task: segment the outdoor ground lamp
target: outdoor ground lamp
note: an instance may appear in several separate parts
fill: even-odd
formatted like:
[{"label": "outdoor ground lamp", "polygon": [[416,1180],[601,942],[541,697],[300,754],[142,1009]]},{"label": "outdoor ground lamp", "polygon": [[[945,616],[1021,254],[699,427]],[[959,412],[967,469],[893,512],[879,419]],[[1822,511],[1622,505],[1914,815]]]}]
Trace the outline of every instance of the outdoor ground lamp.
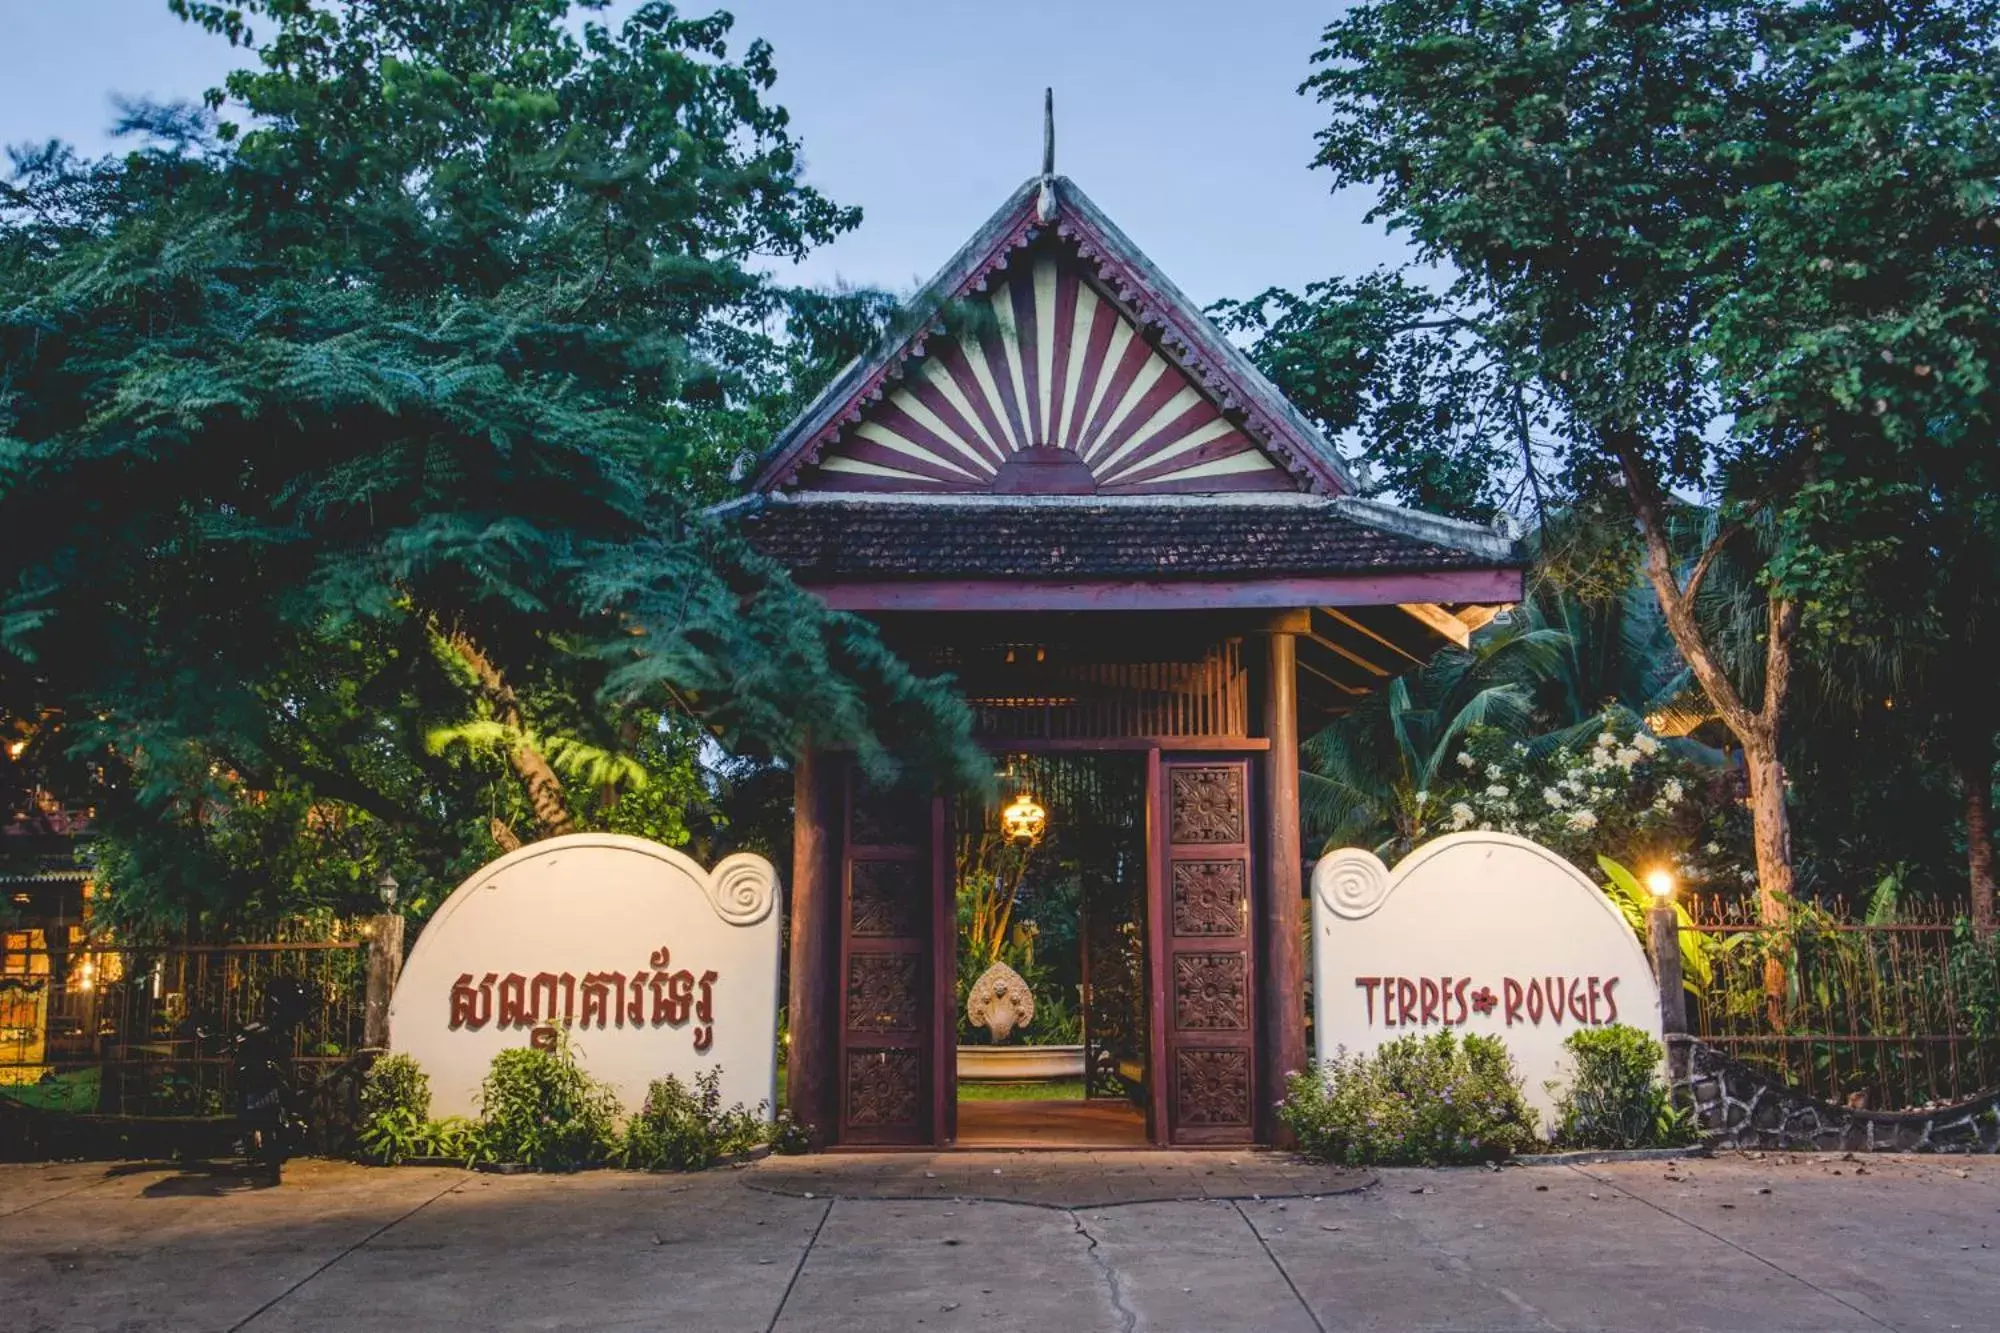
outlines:
[{"label": "outdoor ground lamp", "polygon": [[1674,900],[1676,884],[1674,875],[1663,866],[1649,872],[1644,879],[1651,895],[1647,914],[1648,934],[1660,996],[1662,1032],[1670,1037],[1688,1032],[1678,916]]},{"label": "outdoor ground lamp", "polygon": [[376,886],[385,910],[394,911],[400,886],[390,870],[386,866],[376,880]]}]

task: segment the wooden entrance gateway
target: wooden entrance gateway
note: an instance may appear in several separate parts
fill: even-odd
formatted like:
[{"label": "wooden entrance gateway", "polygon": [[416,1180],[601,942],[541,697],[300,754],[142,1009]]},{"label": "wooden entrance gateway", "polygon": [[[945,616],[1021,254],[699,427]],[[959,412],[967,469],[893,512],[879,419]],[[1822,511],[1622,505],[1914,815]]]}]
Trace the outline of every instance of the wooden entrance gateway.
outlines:
[{"label": "wooden entrance gateway", "polygon": [[[905,660],[955,679],[994,754],[1117,754],[1143,765],[1144,924],[1131,1052],[1147,1138],[1162,1145],[1274,1142],[1285,1074],[1305,1066],[1304,864],[1299,829],[1299,736],[1520,599],[1523,561],[1512,540],[1491,530],[1360,499],[1336,452],[1067,179],[1046,173],[1025,183],[919,296],[903,331],[846,370],[772,447],[746,496],[717,512],[832,606],[871,617]],[[797,764],[789,1001],[788,1105],[830,1142],[937,1146],[955,1141],[957,860],[950,795],[870,790],[843,755],[814,753]],[[961,338],[937,330],[948,303],[983,303],[992,313]],[[1108,1032],[1084,1033],[1095,1064]]]}]

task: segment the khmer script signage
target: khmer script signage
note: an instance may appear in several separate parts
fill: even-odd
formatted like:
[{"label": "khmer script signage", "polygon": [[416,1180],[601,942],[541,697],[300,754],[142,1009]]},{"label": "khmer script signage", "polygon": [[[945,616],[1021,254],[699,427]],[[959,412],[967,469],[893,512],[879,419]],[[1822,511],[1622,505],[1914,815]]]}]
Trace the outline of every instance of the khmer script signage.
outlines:
[{"label": "khmer script signage", "polygon": [[420,934],[395,990],[390,1013],[391,1047],[414,1057],[430,1076],[434,1115],[476,1114],[479,1088],[495,1053],[511,1045],[551,1046],[565,1030],[586,1069],[616,1090],[628,1109],[637,1109],[651,1080],[675,1073],[685,1080],[719,1065],[724,1102],[774,1101],[779,932],[774,870],[761,856],[731,855],[709,872],[678,851],[639,838],[581,833],[529,844],[486,866],[455,890]]},{"label": "khmer script signage", "polygon": [[1599,888],[1565,859],[1527,839],[1499,833],[1471,832],[1446,836],[1418,848],[1391,872],[1372,852],[1349,848],[1321,858],[1312,872],[1315,1045],[1322,1060],[1338,1049],[1367,1050],[1406,1034],[1446,1029],[1501,1037],[1516,1061],[1528,1100],[1550,1121],[1549,1079],[1568,1076],[1561,1043],[1580,1028],[1622,1023],[1661,1036],[1658,992],[1647,956],[1623,916]]}]

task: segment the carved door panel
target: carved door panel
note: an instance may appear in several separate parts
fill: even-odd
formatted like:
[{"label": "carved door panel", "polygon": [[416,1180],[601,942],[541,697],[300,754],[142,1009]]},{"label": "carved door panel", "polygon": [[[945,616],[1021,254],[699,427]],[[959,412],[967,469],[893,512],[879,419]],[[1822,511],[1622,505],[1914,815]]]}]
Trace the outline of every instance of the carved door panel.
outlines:
[{"label": "carved door panel", "polygon": [[842,869],[843,941],[841,964],[840,1141],[861,1144],[925,1144],[937,1141],[938,1062],[933,1048],[937,1008],[933,929],[936,918],[936,804],[929,795],[875,789],[851,768],[845,786]]},{"label": "carved door panel", "polygon": [[1156,1012],[1163,1016],[1164,1098],[1168,1141],[1179,1144],[1246,1143],[1254,1140],[1256,973],[1253,945],[1251,765],[1247,759],[1185,758],[1163,761],[1157,799],[1162,856],[1154,914]]}]

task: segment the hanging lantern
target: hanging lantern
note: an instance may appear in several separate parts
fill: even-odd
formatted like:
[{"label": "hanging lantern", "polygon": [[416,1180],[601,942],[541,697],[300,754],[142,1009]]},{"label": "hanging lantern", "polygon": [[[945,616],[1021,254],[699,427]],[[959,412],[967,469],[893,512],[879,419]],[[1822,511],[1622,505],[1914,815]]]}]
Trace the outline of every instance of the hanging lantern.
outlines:
[{"label": "hanging lantern", "polygon": [[1024,789],[1001,813],[1001,826],[1004,834],[1010,842],[1032,845],[1039,842],[1047,823],[1047,811]]}]

